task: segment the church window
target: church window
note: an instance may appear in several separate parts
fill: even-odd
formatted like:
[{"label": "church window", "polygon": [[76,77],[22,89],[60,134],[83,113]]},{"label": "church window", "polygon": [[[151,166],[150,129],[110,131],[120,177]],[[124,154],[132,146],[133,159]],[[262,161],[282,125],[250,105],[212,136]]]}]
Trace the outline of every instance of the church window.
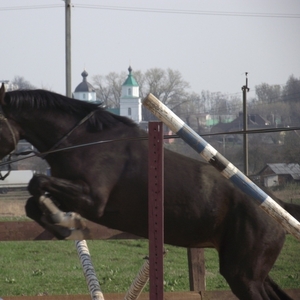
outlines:
[{"label": "church window", "polygon": [[128,95],[131,96],[132,95],[132,91],[131,88],[128,88]]},{"label": "church window", "polygon": [[128,108],[128,115],[131,116],[131,108]]},{"label": "church window", "polygon": [[84,92],[83,94],[83,99],[87,98],[86,97],[86,94]]}]

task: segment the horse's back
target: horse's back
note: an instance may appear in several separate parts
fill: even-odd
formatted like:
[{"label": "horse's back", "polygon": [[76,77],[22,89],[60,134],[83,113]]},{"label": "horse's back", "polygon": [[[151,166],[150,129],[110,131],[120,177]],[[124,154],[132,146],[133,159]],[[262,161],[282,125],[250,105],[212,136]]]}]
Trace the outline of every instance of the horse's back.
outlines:
[{"label": "horse's back", "polygon": [[[165,149],[164,162],[164,204],[165,226],[165,243],[188,247],[220,247],[222,237],[235,232],[240,235],[245,236],[256,227],[261,226],[261,233],[269,231],[272,224],[278,230],[276,225],[249,197],[235,187],[230,181],[226,179],[210,164]],[[114,228],[134,233],[141,236],[147,237],[148,233],[148,141],[130,141],[128,142],[120,142],[113,150],[109,147],[101,147],[101,152],[93,151],[99,167],[93,169],[102,173],[98,175],[90,170],[91,182],[95,189],[99,188],[99,181],[106,180],[111,174],[118,173],[109,189],[110,195],[105,210],[104,216],[99,219],[99,223]],[[93,179],[98,178],[98,182]]]},{"label": "horse's back", "polygon": [[275,235],[274,239],[277,239],[276,234],[281,237],[283,236],[283,231],[278,223],[264,212],[257,204],[254,200],[234,186],[230,181],[222,176],[214,167],[207,163],[196,160],[171,152],[167,152],[165,156],[165,212],[167,219],[165,226],[165,230],[172,232],[182,233],[180,240],[193,244],[195,246],[208,245],[219,248],[223,237],[230,235],[238,235],[241,241],[243,238],[248,239],[247,234],[250,236]]}]

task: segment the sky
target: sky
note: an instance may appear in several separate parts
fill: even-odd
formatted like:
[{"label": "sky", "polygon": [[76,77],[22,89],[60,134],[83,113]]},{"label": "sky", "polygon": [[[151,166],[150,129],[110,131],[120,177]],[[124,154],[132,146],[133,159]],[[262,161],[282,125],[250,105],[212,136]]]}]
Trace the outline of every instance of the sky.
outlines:
[{"label": "sky", "polygon": [[[152,68],[171,69],[179,71],[185,81],[190,84],[189,92],[201,93],[201,91],[220,92],[228,95],[241,93],[241,88],[245,83],[245,72],[248,72],[248,85],[252,94],[255,90],[255,86],[263,83],[284,85],[291,75],[300,78],[300,0],[135,0],[72,0],[71,19],[71,40],[72,92],[82,80],[81,74],[84,69],[90,74],[87,79],[91,84],[93,75],[106,75],[111,72],[126,72],[130,64],[133,70],[145,71]],[[12,80],[16,76],[21,76],[38,88],[45,88],[62,94],[66,94],[65,65],[65,2],[61,0],[0,0],[1,45],[0,50],[1,61],[0,80]]]}]

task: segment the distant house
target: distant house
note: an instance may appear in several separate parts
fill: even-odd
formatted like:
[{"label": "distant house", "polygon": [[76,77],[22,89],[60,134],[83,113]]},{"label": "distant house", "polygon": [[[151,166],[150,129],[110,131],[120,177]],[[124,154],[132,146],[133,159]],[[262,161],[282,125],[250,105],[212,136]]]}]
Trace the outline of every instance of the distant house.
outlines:
[{"label": "distant house", "polygon": [[[242,112],[240,112],[238,117],[231,122],[226,123],[222,122],[219,123],[212,127],[211,131],[212,133],[225,132],[239,131],[243,130],[243,125],[244,121]],[[270,125],[270,122],[261,116],[257,114],[249,114],[247,119],[247,123],[248,129],[252,129],[263,128]]]},{"label": "distant house", "polygon": [[300,183],[300,165],[296,163],[292,163],[288,164],[284,163],[269,163],[258,173],[260,180],[260,184],[267,187],[270,187],[283,185],[289,182],[295,182]]},{"label": "distant house", "polygon": [[[220,122],[212,127],[211,129],[211,133],[227,133],[239,131],[242,131],[244,126],[243,125],[244,123],[243,114],[244,113],[240,112],[238,117],[236,118],[232,121],[227,123],[223,122]],[[248,114],[247,123],[248,130],[259,129],[265,128],[270,126],[270,122],[258,114]],[[241,142],[241,140],[242,136],[237,134],[232,133],[234,134],[227,134],[225,138],[226,138],[226,141],[232,141]],[[270,143],[269,139],[264,141],[266,143]]]}]

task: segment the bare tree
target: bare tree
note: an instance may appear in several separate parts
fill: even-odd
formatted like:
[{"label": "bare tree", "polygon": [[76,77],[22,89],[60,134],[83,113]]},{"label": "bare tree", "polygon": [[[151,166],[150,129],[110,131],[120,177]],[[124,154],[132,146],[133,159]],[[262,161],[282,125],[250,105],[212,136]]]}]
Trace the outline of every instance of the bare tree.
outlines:
[{"label": "bare tree", "polygon": [[120,105],[120,101],[122,85],[126,79],[127,76],[126,76],[125,72],[123,72],[119,74],[119,75],[115,73],[109,73],[106,77],[107,82],[110,87],[111,98],[111,102],[113,107],[119,107]]},{"label": "bare tree", "polygon": [[228,111],[228,113],[232,115],[237,115],[241,110],[242,112],[242,98],[236,94],[234,95],[229,96],[228,103],[228,107],[227,105]]},{"label": "bare tree", "polygon": [[[144,74],[139,70],[131,72],[139,84],[140,96],[143,99],[147,94],[152,93],[166,105],[173,106],[180,104],[185,101],[188,94],[186,90],[190,85],[182,79],[182,76],[179,71],[175,71],[170,69],[165,70],[157,68],[152,68],[154,69],[147,70]],[[128,75],[124,72],[119,74],[112,72],[105,76],[97,75],[93,77],[93,83],[99,99],[103,100],[107,107],[114,108],[119,107],[120,103],[121,91],[122,85]],[[144,120],[149,120],[153,119],[153,115],[143,108],[143,114]]]},{"label": "bare tree", "polygon": [[282,94],[283,101],[288,102],[299,102],[300,98],[300,78],[297,78],[293,75],[291,75],[287,81],[287,82],[283,89]]},{"label": "bare tree", "polygon": [[121,91],[122,85],[126,77],[125,71],[120,74],[114,73],[116,72],[112,72],[105,76],[99,75],[97,75],[93,76],[93,84],[96,90],[97,96],[100,100],[102,100],[107,107],[113,108],[117,108],[121,105],[120,104]]},{"label": "bare tree", "polygon": [[170,107],[180,118],[184,119],[187,124],[193,128],[198,132],[200,132],[201,123],[200,119],[201,120],[200,116],[205,112],[205,104],[203,100],[199,94],[195,93],[185,94],[185,98],[182,98],[181,101]]},{"label": "bare tree", "polygon": [[110,101],[110,90],[109,86],[107,86],[105,81],[105,77],[101,75],[97,75],[93,76],[93,84],[96,90],[97,98],[100,99],[101,99],[106,107],[109,107]]},{"label": "bare tree", "polygon": [[158,98],[166,105],[179,103],[181,101],[185,98],[187,94],[186,89],[189,89],[189,84],[185,81],[184,81],[180,72],[175,70],[169,69],[165,70],[157,68],[148,70],[145,74],[145,81],[147,85],[145,88],[148,93],[152,93]]},{"label": "bare tree", "polygon": [[290,125],[293,126],[299,126],[300,112],[300,77],[299,79],[293,76],[293,75],[291,76],[290,76],[286,84],[283,89],[282,96],[284,103],[288,104],[289,108]]},{"label": "bare tree", "polygon": [[277,102],[281,100],[281,86],[279,85],[270,85],[266,83],[263,83],[255,87],[255,90],[258,102],[269,103],[273,103]]},{"label": "bare tree", "polygon": [[28,81],[23,78],[25,77],[19,76],[15,76],[13,80],[12,79],[12,84],[18,88],[19,89],[35,89],[37,88]]},{"label": "bare tree", "polygon": [[139,86],[140,96],[142,99],[146,97],[148,91],[146,91],[145,86],[145,75],[141,72],[143,71],[138,70],[134,70],[133,73],[133,75],[137,82]]},{"label": "bare tree", "polygon": [[294,76],[290,76],[285,86],[282,87],[278,85],[269,85],[264,83],[255,87],[256,94],[256,98],[251,104],[249,111],[259,114],[269,120],[273,125],[277,126],[280,124],[283,126],[298,126],[299,122],[300,114],[300,106],[299,102],[300,98],[300,79],[295,78]]}]

